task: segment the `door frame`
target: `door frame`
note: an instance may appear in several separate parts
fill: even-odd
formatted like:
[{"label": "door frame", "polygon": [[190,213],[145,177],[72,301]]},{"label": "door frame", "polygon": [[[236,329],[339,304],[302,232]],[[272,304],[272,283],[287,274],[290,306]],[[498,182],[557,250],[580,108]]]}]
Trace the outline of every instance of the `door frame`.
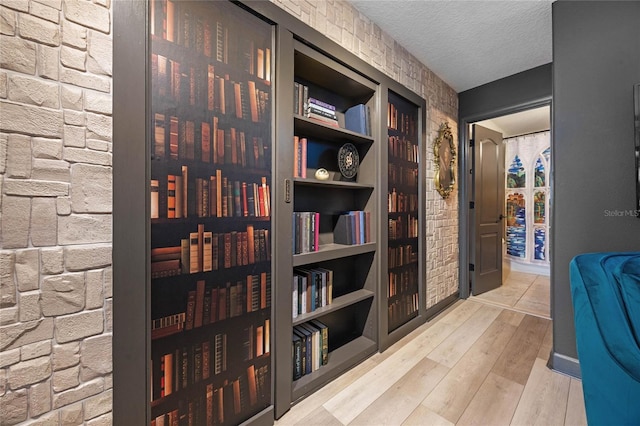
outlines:
[{"label": "door frame", "polygon": [[[550,124],[553,129],[553,108],[551,96],[545,96],[538,99],[472,114],[459,118],[458,130],[459,134],[459,159],[458,172],[460,177],[459,182],[459,271],[459,294],[461,299],[466,299],[470,296],[471,276],[469,265],[471,260],[470,251],[474,237],[471,233],[471,216],[469,204],[473,197],[473,181],[470,169],[473,162],[470,144],[471,135],[469,130],[470,125],[481,121],[546,106],[550,106]],[[553,158],[554,149],[553,132],[550,132],[550,143]],[[554,184],[553,161],[550,176],[550,185]],[[553,248],[553,237],[549,235],[549,246]],[[550,211],[550,224],[553,228],[553,215]],[[551,300],[551,310],[550,315],[553,319],[553,301]],[[553,281],[551,283],[550,297],[553,297]],[[550,199],[551,204],[553,207],[553,200]]]}]

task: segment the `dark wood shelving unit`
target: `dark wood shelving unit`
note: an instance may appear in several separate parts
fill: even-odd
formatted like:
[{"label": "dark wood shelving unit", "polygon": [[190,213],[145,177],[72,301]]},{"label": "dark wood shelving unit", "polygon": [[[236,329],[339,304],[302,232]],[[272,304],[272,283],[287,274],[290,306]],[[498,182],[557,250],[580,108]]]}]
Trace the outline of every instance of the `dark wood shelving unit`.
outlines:
[{"label": "dark wood shelving unit", "polygon": [[[426,101],[270,2],[245,0],[212,2],[152,0],[143,2],[114,2],[114,424],[157,424],[160,417],[170,425],[177,415],[179,424],[191,415],[194,423],[270,425],[295,403],[377,352],[383,350],[424,321],[425,282],[424,199],[420,194],[418,208],[408,212],[389,213],[387,208],[388,170],[388,137],[398,135],[385,124],[385,111],[393,93],[417,109],[417,139],[423,161]],[[247,233],[251,230],[262,233],[266,252],[252,261],[244,258],[241,235],[236,241],[236,260],[207,272],[202,264],[195,273],[183,268],[183,240],[197,236]],[[418,315],[391,332],[388,311],[387,283],[388,273],[414,268],[413,262],[388,269],[388,248],[398,244],[414,244],[417,254],[419,306]],[[218,214],[217,187],[215,208],[193,203],[194,197],[201,198],[206,186],[195,178],[212,181],[212,176],[250,185],[266,185],[262,193],[270,201],[269,213],[250,215],[241,214]],[[328,328],[327,363],[297,379],[293,379],[292,336],[294,328],[318,320]],[[332,302],[293,317],[292,277],[296,272],[323,268],[333,272]],[[186,330],[186,316],[194,291],[204,307],[202,296],[235,287],[235,311],[205,323]],[[322,122],[294,111],[294,82],[307,86],[311,96],[335,107],[337,123]],[[294,254],[294,212],[319,212],[316,251]],[[367,239],[359,244],[343,244],[344,228],[338,228],[338,216],[350,211],[364,212],[359,218],[368,222]],[[226,336],[227,368],[194,377],[192,365],[209,344],[209,362],[215,364],[216,336]],[[187,188],[186,217],[169,217],[169,175],[181,177]],[[389,241],[388,220],[410,215],[418,217],[419,237]],[[338,166],[337,152],[347,143],[354,145],[360,163],[355,176],[343,177]],[[370,113],[363,134],[345,128],[345,111],[362,103]],[[306,177],[294,176],[294,136],[307,138]],[[219,154],[230,129],[236,129],[236,155],[243,155],[237,144],[244,135],[246,163]],[[174,356],[174,390],[161,396],[159,375],[169,374],[157,364]],[[424,163],[415,183],[398,182],[397,191],[424,193]],[[225,113],[215,99],[222,90],[240,94],[240,102],[225,104]],[[260,294],[257,305],[247,303],[247,288],[254,283],[259,276]],[[185,314],[184,327],[158,332],[157,326]],[[175,386],[181,375],[183,353],[187,354],[187,385]],[[162,258],[172,260],[169,276],[157,277]],[[253,377],[258,384],[247,402],[248,378]],[[328,169],[327,181],[314,178],[317,168]],[[211,133],[209,153],[201,137],[207,132],[206,122]],[[246,107],[247,91],[255,89],[256,101]],[[214,82],[214,104],[211,109],[209,91],[211,74]],[[415,164],[402,158],[394,164],[404,169]],[[258,327],[262,327],[262,353],[257,350]],[[247,352],[247,336],[253,332],[253,351]],[[152,180],[158,197],[168,203],[152,201]],[[216,404],[207,415],[212,393]],[[181,261],[179,274],[173,263]],[[189,133],[189,148],[183,147]]]},{"label": "dark wood shelving unit", "polygon": [[[353,69],[351,65],[339,62],[325,53],[299,41],[289,32],[280,36],[281,44],[294,54],[283,61],[279,91],[281,102],[278,107],[283,118],[278,174],[291,184],[291,202],[279,203],[278,217],[289,231],[279,234],[277,247],[291,247],[295,232],[292,221],[293,212],[319,212],[319,244],[315,251],[279,257],[278,270],[282,272],[282,282],[290,282],[297,268],[325,268],[334,272],[333,302],[292,318],[292,287],[282,286],[282,291],[278,290],[277,303],[283,308],[278,317],[278,330],[283,334],[277,348],[290,355],[277,357],[278,371],[292,372],[294,361],[291,356],[293,328],[318,320],[328,327],[328,355],[326,364],[294,380],[292,376],[278,378],[279,389],[276,401],[276,415],[287,410],[292,403],[320,387],[377,351],[378,293],[376,260],[379,255],[377,239],[378,221],[378,191],[376,182],[379,166],[379,147],[380,86]],[[366,211],[370,218],[370,240],[362,244],[347,245],[335,243],[336,223],[338,216],[347,211]],[[338,117],[337,124],[326,124],[297,113],[293,101],[295,81],[308,87],[308,96],[333,105]],[[370,110],[371,134],[367,135],[345,129],[343,115],[347,108],[363,103]],[[343,178],[338,167],[337,151],[344,143],[350,143],[357,147],[360,164],[357,174],[353,179]],[[294,162],[301,153],[294,152],[294,136],[307,139],[306,178],[294,176]],[[329,180],[317,180],[313,174],[320,167],[326,168],[330,175]]]},{"label": "dark wood shelving unit", "polygon": [[[385,98],[386,103],[385,148],[381,154],[384,166],[381,175],[381,187],[387,188],[381,232],[382,250],[386,255],[381,260],[381,287],[380,294],[385,296],[380,298],[380,350],[384,350],[421,324],[426,320],[426,297],[427,277],[425,265],[425,221],[424,208],[425,166],[424,162],[425,154],[424,139],[425,101],[414,94],[396,85],[387,90]],[[409,250],[414,259],[401,259],[400,264],[393,265],[389,256],[398,255],[391,250]],[[397,235],[392,235],[392,228]]]},{"label": "dark wood shelving unit", "polygon": [[[273,129],[274,25],[231,2],[181,2],[170,0],[137,1],[138,10],[130,10],[125,20],[141,19],[147,32],[142,38],[132,37],[130,49],[144,56],[145,95],[129,101],[145,115],[139,118],[146,134],[139,140],[134,139],[116,155],[120,159],[143,144],[146,154],[137,166],[145,172],[144,227],[128,231],[145,235],[144,261],[137,263],[125,258],[113,263],[144,271],[146,277],[135,284],[145,286],[145,367],[139,371],[146,376],[145,421],[131,421],[131,414],[118,412],[121,424],[238,424],[247,421],[269,423],[273,422],[272,293],[272,225],[270,204],[272,179]],[[144,48],[137,47],[133,40],[146,40]]]}]

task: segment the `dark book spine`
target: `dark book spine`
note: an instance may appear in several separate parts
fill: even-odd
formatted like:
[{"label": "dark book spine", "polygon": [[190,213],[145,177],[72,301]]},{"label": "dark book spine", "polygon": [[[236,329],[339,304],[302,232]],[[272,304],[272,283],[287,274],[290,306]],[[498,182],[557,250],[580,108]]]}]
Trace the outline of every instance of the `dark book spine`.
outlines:
[{"label": "dark book spine", "polygon": [[198,343],[194,348],[194,383],[199,383],[202,379],[202,346]]},{"label": "dark book spine", "polygon": [[210,323],[211,317],[211,288],[207,288],[205,291],[204,299],[203,314],[203,325],[207,325]]},{"label": "dark book spine", "polygon": [[233,184],[234,207],[234,216],[238,217],[242,216],[242,212],[241,191],[241,183],[238,181],[234,181]]},{"label": "dark book spine", "polygon": [[182,348],[181,360],[180,377],[180,383],[182,389],[186,389],[189,384],[189,353],[186,346]]},{"label": "dark book spine", "polygon": [[195,308],[196,300],[196,291],[188,291],[188,297],[186,311],[186,317],[185,330],[189,330],[193,329],[194,325]]},{"label": "dark book spine", "polygon": [[302,375],[302,359],[301,361],[302,353],[301,341],[300,337],[294,334],[293,337],[293,380],[298,380]]}]

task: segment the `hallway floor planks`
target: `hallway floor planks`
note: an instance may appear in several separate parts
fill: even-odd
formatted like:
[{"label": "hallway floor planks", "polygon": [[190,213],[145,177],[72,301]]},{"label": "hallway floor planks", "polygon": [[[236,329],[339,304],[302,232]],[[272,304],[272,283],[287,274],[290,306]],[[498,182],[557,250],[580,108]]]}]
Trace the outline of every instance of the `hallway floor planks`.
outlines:
[{"label": "hallway floor planks", "polygon": [[546,318],[550,318],[550,278],[547,276],[510,271],[506,277],[502,286],[495,289],[479,295],[470,297],[470,300],[475,300],[513,309],[529,314],[539,316]]},{"label": "hallway floor planks", "polygon": [[551,345],[551,320],[474,300],[457,302],[431,321],[414,331],[383,353],[375,355],[295,405],[275,425],[452,425],[456,424],[507,425],[586,425],[580,381],[549,370],[546,365]]}]

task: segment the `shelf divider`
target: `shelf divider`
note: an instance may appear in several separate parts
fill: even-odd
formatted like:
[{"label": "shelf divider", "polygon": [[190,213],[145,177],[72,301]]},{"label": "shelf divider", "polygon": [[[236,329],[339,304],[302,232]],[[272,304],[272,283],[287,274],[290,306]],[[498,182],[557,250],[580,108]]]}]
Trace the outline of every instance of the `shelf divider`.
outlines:
[{"label": "shelf divider", "polygon": [[313,263],[326,261],[344,257],[357,255],[376,251],[376,243],[374,242],[356,245],[343,245],[335,243],[320,245],[320,251],[293,255],[293,267],[301,266]]},{"label": "shelf divider", "polygon": [[317,308],[315,311],[299,315],[293,319],[292,323],[294,326],[320,317],[330,312],[336,311],[343,308],[357,303],[363,300],[374,297],[374,292],[364,289],[360,289],[334,299],[332,303],[323,307]]}]

